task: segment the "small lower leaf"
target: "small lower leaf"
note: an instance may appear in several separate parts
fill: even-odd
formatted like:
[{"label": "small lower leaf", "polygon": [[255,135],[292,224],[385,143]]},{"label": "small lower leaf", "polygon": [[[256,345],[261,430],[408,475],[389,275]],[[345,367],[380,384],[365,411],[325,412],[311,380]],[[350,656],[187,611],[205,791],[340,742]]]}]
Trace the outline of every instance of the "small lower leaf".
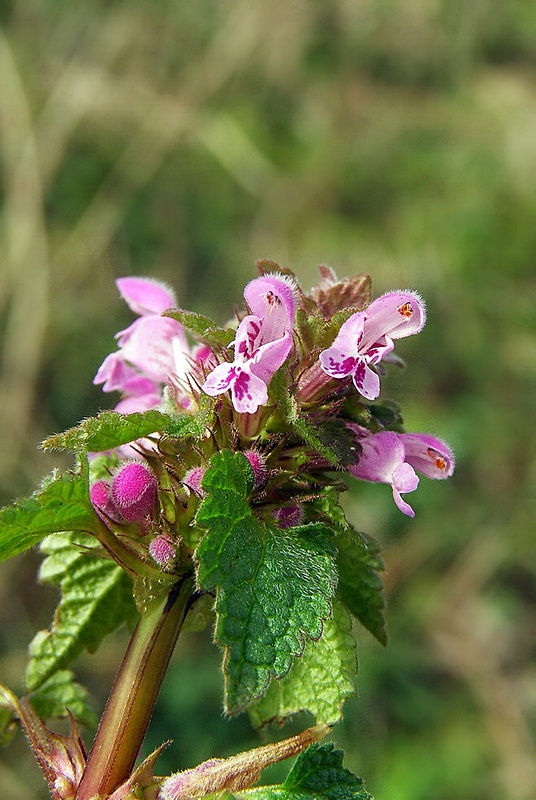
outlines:
[{"label": "small lower leaf", "polygon": [[49,534],[60,531],[95,530],[98,526],[98,520],[89,499],[87,468],[87,462],[83,462],[78,474],[67,473],[58,477],[52,476],[41,490],[11,506],[0,510],[0,560],[4,560],[28,549],[37,544]]},{"label": "small lower leaf", "polygon": [[307,792],[316,797],[328,800],[373,800],[372,796],[365,790],[362,779],[356,776],[343,766],[343,751],[335,748],[333,742],[324,744],[313,744],[302,754],[298,758],[283,785],[288,790],[292,791],[299,790]]},{"label": "small lower leaf", "polygon": [[96,546],[93,538],[83,534],[64,533],[48,537],[42,544],[42,549],[48,556],[41,566],[40,579],[44,582],[61,585],[62,596],[50,630],[38,632],[30,644],[30,659],[26,673],[26,685],[29,691],[36,690],[57,671],[63,669],[75,659],[84,648],[91,652],[95,650],[106,635],[114,630],[123,622],[133,620],[137,615],[132,593],[132,582],[125,572],[114,562],[90,551]]},{"label": "small lower leaf", "polygon": [[69,711],[78,721],[93,727],[97,722],[97,716],[88,703],[88,694],[86,689],[75,681],[73,672],[69,670],[59,670],[40,686],[29,698],[34,709],[41,719],[46,719],[52,717],[67,717]]},{"label": "small lower leaf", "polygon": [[334,748],[333,742],[325,744],[313,744],[299,756],[284,783],[277,786],[264,786],[230,794],[225,794],[223,798],[240,798],[240,800],[375,800],[365,788],[363,781],[343,766],[343,751]]}]

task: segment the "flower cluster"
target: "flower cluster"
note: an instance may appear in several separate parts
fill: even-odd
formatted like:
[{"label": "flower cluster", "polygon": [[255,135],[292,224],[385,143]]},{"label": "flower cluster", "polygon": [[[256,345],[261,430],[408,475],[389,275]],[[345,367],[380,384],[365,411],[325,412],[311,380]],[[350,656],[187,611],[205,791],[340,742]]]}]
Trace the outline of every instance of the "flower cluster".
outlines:
[{"label": "flower cluster", "polygon": [[[228,329],[186,330],[188,312],[174,312],[175,299],[168,287],[148,279],[124,278],[117,281],[119,292],[139,318],[116,337],[120,348],[105,359],[94,380],[106,391],[120,391],[121,398],[115,409],[123,414],[157,408],[177,416],[205,414],[206,430],[196,446],[180,444],[159,447],[158,440],[134,442],[134,454],[151,465],[139,498],[128,502],[119,497],[120,472],[110,481],[97,481],[92,488],[93,503],[110,524],[119,519],[132,521],[142,506],[139,518],[147,519],[147,509],[155,507],[157,488],[153,473],[164,475],[177,508],[169,518],[182,514],[190,521],[204,492],[202,481],[210,456],[222,446],[242,451],[251,464],[254,477],[254,500],[257,510],[282,528],[299,524],[307,515],[308,503],[331,485],[340,486],[340,470],[358,479],[391,485],[395,504],[405,514],[414,516],[413,509],[401,496],[418,488],[417,471],[430,478],[448,478],[454,470],[454,458],[447,444],[427,434],[401,432],[401,420],[393,404],[379,402],[383,364],[400,360],[393,353],[396,340],[420,332],[427,317],[423,300],[413,291],[391,291],[371,301],[367,275],[339,281],[331,270],[321,267],[322,283],[306,295],[288,270],[267,270],[261,262],[261,276],[249,282],[244,290],[245,308],[236,321],[233,334],[223,337]],[[148,544],[148,553],[162,566],[174,557],[173,536],[163,532],[160,524],[157,537]],[[131,485],[136,477],[130,462]]]}]

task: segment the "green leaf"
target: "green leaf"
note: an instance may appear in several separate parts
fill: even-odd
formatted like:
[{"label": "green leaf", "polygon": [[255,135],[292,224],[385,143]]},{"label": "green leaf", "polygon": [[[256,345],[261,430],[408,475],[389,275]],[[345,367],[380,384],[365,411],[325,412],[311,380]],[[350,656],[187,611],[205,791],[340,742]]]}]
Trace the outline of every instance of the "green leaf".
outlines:
[{"label": "green leaf", "polygon": [[313,744],[298,757],[286,780],[281,785],[254,788],[230,795],[228,792],[224,797],[235,797],[244,800],[374,800],[371,794],[365,789],[363,781],[343,766],[343,751],[334,748],[333,742],[324,744]]},{"label": "green leaf", "polygon": [[215,398],[205,395],[201,395],[198,402],[198,411],[194,414],[189,413],[179,414],[173,416],[163,432],[164,436],[179,438],[193,438],[198,439],[202,438],[213,417],[216,403]]},{"label": "green leaf", "polygon": [[115,562],[103,558],[91,550],[97,545],[92,537],[80,534],[62,533],[47,538],[42,544],[42,550],[48,555],[41,567],[40,580],[46,583],[56,584],[61,587],[62,596],[50,630],[38,632],[30,645],[30,659],[26,673],[26,685],[29,691],[34,691],[56,672],[70,664],[84,648],[92,652],[97,648],[104,637],[126,621],[133,621],[137,615],[133,597],[131,580]]},{"label": "green leaf", "polygon": [[88,703],[88,693],[86,689],[75,681],[73,672],[69,670],[58,670],[35,691],[29,697],[35,711],[42,720],[52,717],[66,717],[68,710],[79,721],[89,726],[95,726],[98,720],[95,713]]},{"label": "green leaf", "polygon": [[399,405],[395,401],[386,400],[376,403],[372,403],[368,405],[368,410],[373,418],[380,427],[380,430],[390,430],[402,433],[404,432],[404,427]]},{"label": "green leaf", "polygon": [[357,670],[356,645],[351,632],[351,619],[345,607],[340,603],[335,603],[332,617],[325,621],[322,636],[318,641],[307,642],[303,655],[295,660],[288,674],[279,680],[272,680],[265,695],[250,705],[249,712],[253,724],[258,728],[270,722],[280,722],[285,718],[299,711],[306,710],[314,714],[317,723],[323,722],[334,725],[342,717],[342,707],[347,697],[355,694],[355,677]]},{"label": "green leaf", "polygon": [[229,712],[239,711],[253,699],[263,694],[271,677],[280,677],[287,673],[296,657],[303,652],[306,638],[317,639],[321,636],[324,619],[331,615],[331,599],[337,582],[331,530],[318,524],[282,530],[269,527],[254,517],[247,501],[247,494],[252,484],[252,470],[243,454],[224,451],[214,456],[202,483],[207,495],[197,515],[197,524],[209,530],[196,551],[199,585],[206,590],[216,589],[217,641],[225,650],[226,708]]},{"label": "green leaf", "polygon": [[335,489],[326,488],[321,496],[312,501],[311,506],[319,517],[326,520],[336,533],[335,543],[338,550],[337,562],[339,577],[337,594],[348,608],[370,632],[383,644],[388,643],[385,629],[383,587],[380,575],[384,568],[378,543],[371,537],[364,533],[356,531],[348,522],[338,499],[338,493]]},{"label": "green leaf", "polygon": [[299,756],[283,785],[288,790],[294,791],[299,790],[304,791],[314,796],[328,800],[373,800],[372,796],[364,789],[363,781],[343,766],[343,751],[335,748],[333,742],[324,744],[313,744]]},{"label": "green leaf", "polygon": [[390,400],[386,400],[372,404],[367,405],[361,402],[355,394],[346,399],[342,408],[343,416],[360,425],[367,428],[373,433],[385,430],[392,430],[398,432],[404,432],[403,420],[397,403]]},{"label": "green leaf", "polygon": [[78,474],[67,473],[57,477],[52,477],[44,488],[28,498],[23,499],[13,506],[0,510],[0,560],[4,560],[32,547],[49,534],[60,531],[94,530],[98,526],[98,521],[89,499],[87,471],[87,463],[83,463]]},{"label": "green leaf", "polygon": [[318,313],[310,314],[304,309],[298,308],[296,315],[296,323],[295,325],[298,335],[300,341],[303,345],[306,353],[314,354],[318,354],[319,348],[319,342],[322,338],[326,328],[326,320],[321,317]]},{"label": "green leaf", "polygon": [[123,414],[113,411],[105,411],[97,416],[85,420],[77,426],[62,433],[50,437],[43,442],[42,447],[46,449],[84,450],[88,452],[101,452],[109,450],[162,430],[170,423],[170,417],[156,410],[151,410],[144,412],[138,412],[130,414]]},{"label": "green leaf", "polygon": [[2,705],[0,705],[0,748],[5,748],[10,744],[16,735],[19,727],[17,718],[13,709]]},{"label": "green leaf", "polygon": [[380,552],[379,544],[372,538],[349,527],[337,535],[336,542],[338,549],[338,564],[339,576],[338,595],[348,608],[359,620],[364,627],[381,643],[385,645],[388,641],[385,629],[383,589],[379,573],[385,568],[378,552]]},{"label": "green leaf", "polygon": [[189,311],[179,309],[166,312],[163,316],[169,317],[178,321],[189,331],[212,347],[226,347],[232,342],[236,335],[236,331],[231,328],[220,328],[209,318],[203,315]]},{"label": "green leaf", "polygon": [[[307,444],[326,458],[329,462],[335,466],[354,462],[350,461],[343,462],[339,458],[348,458],[348,447],[356,446],[355,437],[344,434],[344,441],[341,435],[342,428],[338,428],[340,443],[334,447],[329,436],[329,428],[323,427],[310,418],[301,413],[298,404],[292,395],[287,391],[279,394],[278,399],[282,406],[288,423],[294,432]],[[355,461],[356,456],[354,451],[353,457]]]},{"label": "green leaf", "polygon": [[341,419],[330,418],[319,421],[316,425],[316,434],[324,447],[334,454],[337,460],[337,464],[345,467],[356,464],[362,449],[354,434]]}]

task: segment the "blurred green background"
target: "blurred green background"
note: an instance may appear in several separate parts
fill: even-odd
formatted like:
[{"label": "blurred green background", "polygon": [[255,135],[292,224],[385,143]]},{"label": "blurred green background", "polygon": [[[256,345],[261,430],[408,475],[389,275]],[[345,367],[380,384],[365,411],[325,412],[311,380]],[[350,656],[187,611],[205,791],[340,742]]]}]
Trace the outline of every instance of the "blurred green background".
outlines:
[{"label": "blurred green background", "polygon": [[[350,702],[333,738],[346,749],[346,764],[363,776],[378,800],[532,800],[536,795],[536,553],[534,534],[536,339],[536,3],[529,0],[5,0],[0,6],[1,324],[0,463],[2,503],[29,492],[53,466],[70,462],[36,450],[41,439],[115,403],[90,382],[113,343],[113,334],[132,320],[112,284],[115,277],[132,274],[157,276],[175,286],[181,304],[224,322],[263,256],[293,268],[306,289],[315,283],[318,263],[329,263],[341,276],[369,271],[376,295],[392,288],[415,288],[428,302],[429,321],[423,333],[396,348],[409,364],[383,382],[383,393],[402,402],[407,429],[443,436],[457,452],[457,472],[444,485],[424,480],[411,500],[418,514],[413,522],[396,511],[387,486],[355,485],[346,502],[354,524],[378,538],[385,549],[390,645],[384,650],[359,629],[360,695]],[[245,717],[223,720],[218,655],[207,634],[189,634],[176,654],[155,715],[147,747],[174,738],[159,764],[161,773],[260,743]],[[18,689],[27,644],[35,630],[50,624],[55,592],[33,584],[39,560],[34,552],[0,567],[0,680]],[[48,795],[21,735],[0,757],[0,794],[8,800],[40,800]],[[126,639],[121,631],[95,656],[81,658],[78,675],[89,684],[100,711]]]}]

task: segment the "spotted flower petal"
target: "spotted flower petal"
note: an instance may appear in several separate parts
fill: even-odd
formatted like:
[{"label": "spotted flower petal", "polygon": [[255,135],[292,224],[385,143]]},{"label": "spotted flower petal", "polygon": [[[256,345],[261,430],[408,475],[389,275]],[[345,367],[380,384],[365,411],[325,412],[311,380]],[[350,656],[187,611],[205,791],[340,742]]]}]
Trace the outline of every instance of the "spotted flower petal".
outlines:
[{"label": "spotted flower petal", "polygon": [[251,372],[246,365],[232,364],[227,363],[218,365],[209,375],[203,386],[203,390],[207,395],[215,396],[230,390],[233,407],[240,413],[247,413],[252,414],[256,412],[258,407],[267,403],[268,395],[266,383],[260,378]]}]

